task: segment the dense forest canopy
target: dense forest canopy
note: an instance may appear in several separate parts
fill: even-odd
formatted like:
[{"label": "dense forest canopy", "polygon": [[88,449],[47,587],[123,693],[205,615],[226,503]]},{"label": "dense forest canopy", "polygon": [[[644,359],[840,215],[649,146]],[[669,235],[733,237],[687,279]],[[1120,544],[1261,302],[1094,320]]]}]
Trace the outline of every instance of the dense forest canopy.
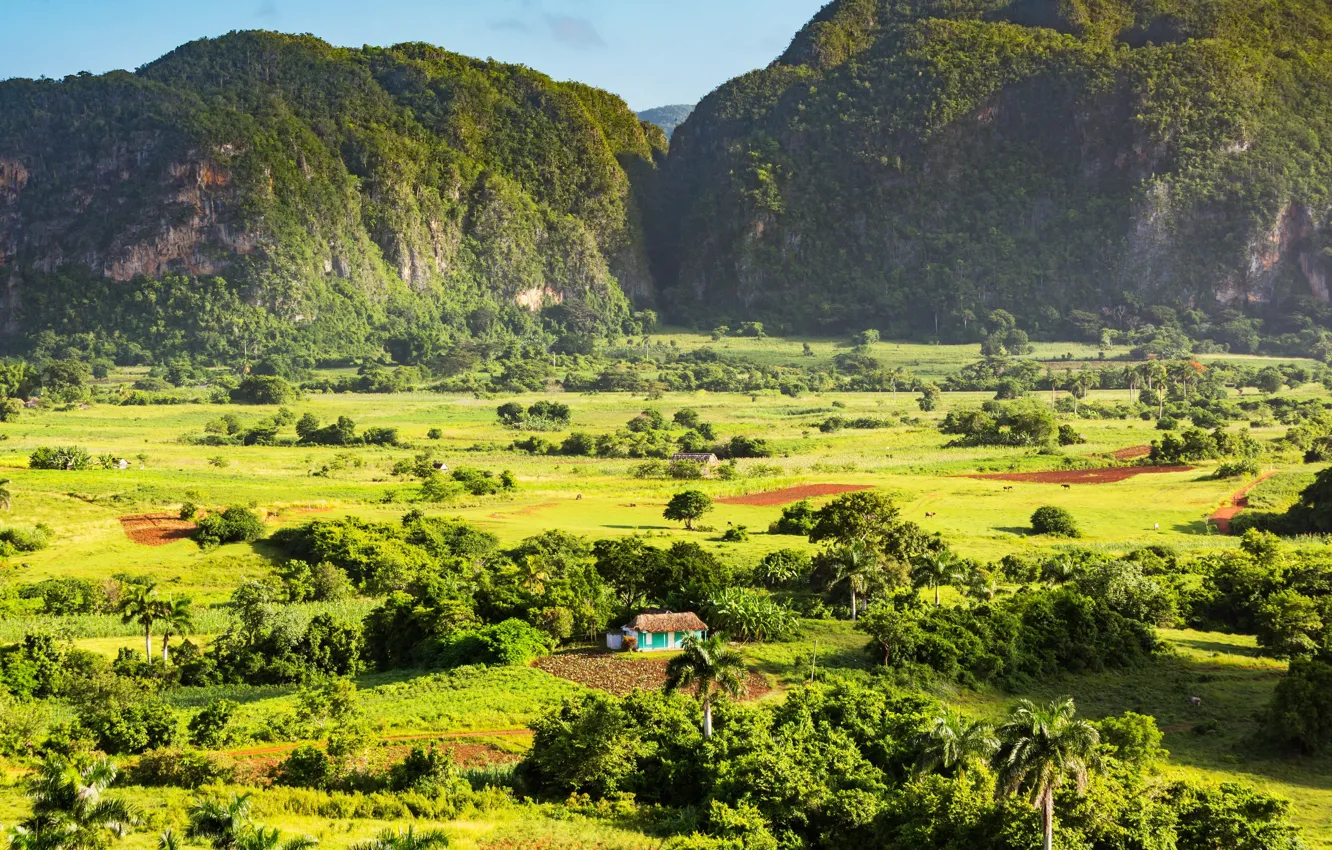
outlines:
[{"label": "dense forest canopy", "polygon": [[616,332],[629,314],[629,297],[649,303],[654,293],[644,250],[641,190],[651,183],[655,157],[666,145],[660,129],[640,122],[617,97],[579,84],[557,82],[524,67],[474,60],[423,44],[353,50],[333,47],[312,37],[246,32],[188,44],[136,72],[0,83],[0,277],[5,281],[4,330],[19,341],[45,329],[67,336],[90,333],[157,350],[189,343],[202,355],[242,354],[288,340],[323,357],[378,350],[384,339],[408,334],[419,347],[505,330],[521,332],[544,307],[559,331]]},{"label": "dense forest canopy", "polygon": [[1008,308],[1032,331],[1062,330],[1072,309],[1112,316],[1145,303],[1208,310],[1239,306],[1296,313],[1298,299],[1326,302],[1331,78],[1326,60],[1332,23],[1327,4],[1303,0],[838,0],[819,13],[775,64],[732,81],[707,98],[672,139],[668,232],[656,253],[671,305],[684,316],[701,304],[721,313],[798,329],[876,327],[885,332],[961,332],[988,309]]}]

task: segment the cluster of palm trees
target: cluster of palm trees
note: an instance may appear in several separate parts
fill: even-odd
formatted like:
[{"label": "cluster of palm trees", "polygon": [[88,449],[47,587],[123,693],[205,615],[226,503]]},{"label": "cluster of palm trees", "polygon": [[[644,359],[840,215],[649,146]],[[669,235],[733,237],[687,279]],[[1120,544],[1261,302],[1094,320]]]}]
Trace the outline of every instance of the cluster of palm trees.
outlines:
[{"label": "cluster of palm trees", "polygon": [[1025,699],[1018,702],[1001,725],[995,728],[950,709],[936,718],[921,738],[918,771],[965,775],[968,769],[988,764],[995,772],[995,795],[1003,797],[1025,795],[1041,813],[1045,850],[1053,848],[1054,793],[1071,782],[1081,794],[1099,761],[1099,735],[1093,724],[1078,718],[1072,698],[1063,698],[1041,707]]},{"label": "cluster of palm trees", "polygon": [[[1182,360],[1167,362],[1152,360],[1142,364],[1125,367],[1118,375],[1119,381],[1128,389],[1130,402],[1134,402],[1141,387],[1156,392],[1159,407],[1158,415],[1163,415],[1165,401],[1172,386],[1180,387],[1187,398],[1202,379],[1203,367],[1194,360]],[[1076,412],[1079,401],[1084,400],[1092,389],[1098,388],[1101,383],[1101,373],[1083,370],[1069,375],[1061,387],[1072,392]],[[1061,384],[1049,373],[1052,402]]]},{"label": "cluster of palm trees", "polygon": [[146,659],[150,664],[153,660],[152,637],[154,626],[159,627],[163,638],[161,656],[163,663],[169,662],[169,642],[172,636],[189,634],[194,625],[191,600],[185,597],[165,598],[158,595],[156,584],[136,584],[126,586],[118,607],[124,623],[137,623],[144,631]]},{"label": "cluster of palm trees", "polygon": [[[990,601],[999,592],[999,583],[987,575],[980,574],[973,565],[963,560],[946,548],[929,549],[911,558],[909,562],[909,577],[914,587],[928,589],[933,592],[935,607],[941,606],[941,587],[965,584],[978,596]],[[883,573],[884,557],[865,543],[857,542],[837,546],[829,550],[827,557],[834,567],[836,583],[845,583],[850,595],[851,620],[857,620],[874,577]]]}]

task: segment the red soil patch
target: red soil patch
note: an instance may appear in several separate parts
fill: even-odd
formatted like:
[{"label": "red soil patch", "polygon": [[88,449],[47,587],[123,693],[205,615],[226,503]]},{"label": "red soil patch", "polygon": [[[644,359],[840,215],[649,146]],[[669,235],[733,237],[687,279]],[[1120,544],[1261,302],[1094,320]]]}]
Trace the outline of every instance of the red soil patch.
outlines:
[{"label": "red soil patch", "polygon": [[1254,482],[1235,492],[1228,500],[1229,504],[1223,507],[1211,515],[1209,519],[1216,524],[1218,530],[1221,534],[1229,535],[1231,531],[1231,521],[1243,511],[1249,507],[1248,493],[1260,483],[1275,474],[1275,469],[1263,475]]},{"label": "red soil patch", "polygon": [[[555,676],[622,697],[636,690],[660,690],[665,684],[668,659],[638,656],[597,650],[576,650],[536,660],[533,666]],[[755,699],[769,692],[772,688],[763,677],[750,670],[746,681],[744,699]]]},{"label": "red soil patch", "polygon": [[1151,452],[1151,445],[1124,448],[1113,452],[1112,451],[1111,456],[1119,460],[1133,460],[1148,457]]},{"label": "red soil patch", "polygon": [[1160,467],[1145,467],[1116,467],[1080,470],[1067,470],[1025,473],[1002,473],[969,475],[965,477],[982,480],[994,480],[1024,483],[1074,484],[1097,484],[1118,483],[1140,475],[1175,473],[1192,471],[1194,467],[1182,466]]},{"label": "red soil patch", "polygon": [[127,536],[135,543],[150,546],[162,546],[176,541],[190,538],[196,526],[193,522],[181,520],[177,514],[169,513],[156,513],[154,514],[128,515],[120,517],[120,521]]},{"label": "red soil patch", "polygon": [[716,500],[718,504],[756,506],[779,506],[814,498],[837,495],[874,489],[872,485],[830,485],[809,485],[736,497],[725,498]]}]

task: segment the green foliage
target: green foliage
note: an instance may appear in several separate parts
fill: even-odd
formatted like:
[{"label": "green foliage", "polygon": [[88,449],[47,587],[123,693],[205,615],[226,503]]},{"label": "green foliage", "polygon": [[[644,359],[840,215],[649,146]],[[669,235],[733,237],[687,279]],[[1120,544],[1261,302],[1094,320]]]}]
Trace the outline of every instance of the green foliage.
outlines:
[{"label": "green foliage", "polygon": [[1034,534],[1073,538],[1082,536],[1076,521],[1068,510],[1055,506],[1044,506],[1039,508],[1032,514],[1031,521]]},{"label": "green foliage", "polygon": [[199,545],[206,548],[231,543],[250,543],[264,535],[264,524],[251,509],[241,506],[231,506],[219,513],[210,513],[199,520],[193,536]]},{"label": "green foliage", "polygon": [[47,447],[43,446],[33,451],[29,457],[29,467],[33,469],[56,470],[82,470],[91,468],[95,465],[92,456],[85,450],[78,446],[58,447]]},{"label": "green foliage", "polygon": [[667,520],[683,522],[687,530],[693,530],[694,523],[713,509],[712,499],[703,492],[695,490],[687,490],[676,494],[670,499],[662,516]]}]

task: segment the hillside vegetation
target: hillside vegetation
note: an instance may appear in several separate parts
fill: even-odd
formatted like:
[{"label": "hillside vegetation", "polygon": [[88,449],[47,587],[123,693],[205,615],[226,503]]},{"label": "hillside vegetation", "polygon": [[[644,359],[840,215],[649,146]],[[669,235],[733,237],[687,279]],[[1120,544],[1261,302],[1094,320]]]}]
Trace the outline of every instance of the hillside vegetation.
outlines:
[{"label": "hillside vegetation", "polygon": [[658,251],[671,304],[683,316],[704,303],[722,318],[760,319],[777,328],[876,327],[887,333],[935,332],[966,338],[985,309],[1008,308],[1033,332],[1069,335],[1074,311],[1089,312],[1105,325],[1123,327],[1151,304],[1212,312],[1253,304],[1262,312],[1326,317],[1331,77],[1327,60],[1332,17],[1325,2],[1287,0],[838,0],[819,13],[775,64],[732,81],[704,100],[674,137],[670,162],[670,230]]},{"label": "hillside vegetation", "polygon": [[0,83],[0,278],[6,283],[4,330],[16,347],[47,329],[67,338],[93,334],[124,360],[128,350],[183,350],[213,358],[293,346],[321,358],[377,351],[386,339],[409,351],[437,349],[453,338],[524,329],[542,307],[555,329],[583,334],[617,330],[630,313],[626,294],[647,302],[654,294],[646,259],[639,191],[650,185],[655,153],[666,145],[659,129],[641,123],[617,97],[579,84],[559,83],[526,68],[470,59],[419,43],[359,50],[335,48],[312,37],[246,32],[188,44],[136,72]]}]

